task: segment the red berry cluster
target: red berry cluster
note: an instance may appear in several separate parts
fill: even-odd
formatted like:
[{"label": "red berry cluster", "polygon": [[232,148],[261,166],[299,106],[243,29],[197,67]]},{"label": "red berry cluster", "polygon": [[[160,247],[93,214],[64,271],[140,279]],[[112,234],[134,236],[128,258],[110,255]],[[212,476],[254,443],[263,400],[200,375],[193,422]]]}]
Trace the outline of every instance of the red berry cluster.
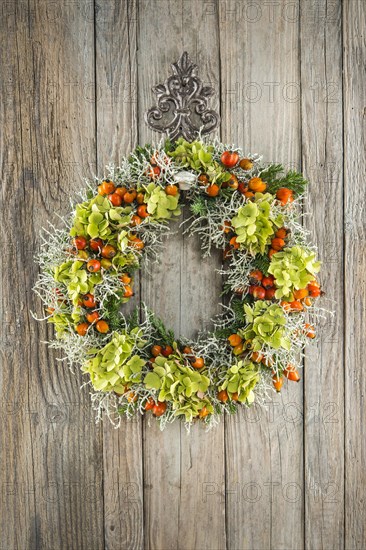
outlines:
[{"label": "red berry cluster", "polygon": [[248,289],[249,294],[256,300],[270,300],[274,299],[275,295],[275,281],[272,275],[265,276],[260,270],[253,270],[249,275],[250,285]]}]

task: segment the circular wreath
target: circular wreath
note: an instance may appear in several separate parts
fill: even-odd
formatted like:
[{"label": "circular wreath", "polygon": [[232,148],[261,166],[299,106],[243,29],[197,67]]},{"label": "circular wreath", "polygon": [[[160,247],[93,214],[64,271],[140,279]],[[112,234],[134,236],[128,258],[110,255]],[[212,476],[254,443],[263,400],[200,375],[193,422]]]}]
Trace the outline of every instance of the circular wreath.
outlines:
[{"label": "circular wreath", "polygon": [[[267,399],[271,391],[280,391],[285,380],[298,381],[305,346],[308,338],[316,338],[314,323],[323,313],[315,302],[322,292],[316,276],[320,268],[315,248],[307,243],[307,232],[301,224],[303,194],[307,183],[301,174],[294,171],[285,172],[281,165],[264,165],[258,155],[244,155],[240,149],[227,146],[217,141],[199,140],[188,142],[181,138],[175,142],[165,141],[156,146],[139,147],[117,167],[107,167],[107,177],[87,185],[71,214],[63,218],[64,226],[61,230],[51,225],[43,234],[43,246],[38,258],[41,273],[34,289],[46,306],[46,319],[54,325],[56,338],[49,346],[62,350],[69,364],[79,366],[87,379],[98,421],[104,412],[117,427],[122,417],[151,411],[163,426],[180,416],[188,425],[198,418],[213,426],[223,412],[235,413],[240,406]],[[142,260],[156,260],[171,219],[179,216],[182,201],[189,203],[192,216],[187,222],[185,232],[199,234],[205,256],[214,247],[223,251],[224,294],[228,296],[222,313],[213,320],[213,331],[199,334],[195,342],[175,335],[145,306],[126,317],[121,306],[133,296],[134,273],[140,269]]]}]

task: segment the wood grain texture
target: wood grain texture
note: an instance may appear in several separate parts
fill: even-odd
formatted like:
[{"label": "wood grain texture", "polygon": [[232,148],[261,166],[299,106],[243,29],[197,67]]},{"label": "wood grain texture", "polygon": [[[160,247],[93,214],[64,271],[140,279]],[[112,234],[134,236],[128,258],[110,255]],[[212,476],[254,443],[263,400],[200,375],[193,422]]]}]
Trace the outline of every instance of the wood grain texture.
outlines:
[{"label": "wood grain texture", "polygon": [[[0,473],[5,484],[7,480],[19,484],[19,492],[10,497],[9,506],[16,515],[4,522],[2,543],[8,548],[30,549],[69,548],[86,548],[99,549],[103,543],[102,455],[101,430],[95,426],[91,413],[88,390],[79,391],[81,375],[73,376],[66,366],[55,362],[55,357],[41,341],[49,339],[52,331],[31,318],[29,310],[39,310],[39,304],[30,290],[38,273],[31,254],[39,247],[38,234],[48,217],[55,221],[55,212],[65,212],[69,196],[81,182],[80,175],[90,175],[95,168],[95,135],[94,102],[88,99],[89,86],[94,86],[93,16],[88,18],[87,3],[69,4],[55,13],[47,2],[14,2],[16,28],[6,33],[13,42],[6,51],[5,68],[14,86],[7,85],[7,117],[3,122],[8,140],[3,158],[18,165],[9,168],[3,190],[6,207],[3,211],[3,235],[14,252],[6,262],[3,285],[5,317],[9,330],[7,352],[10,362],[4,372],[3,392],[11,400],[25,398],[19,414],[6,416],[6,421],[15,424],[9,433],[17,436],[12,453],[7,450],[7,441],[2,442],[3,462],[9,463]],[[23,508],[24,494],[32,503]]]},{"label": "wood grain texture", "polygon": [[[251,2],[247,0],[85,0],[57,3],[46,0],[16,0],[1,3],[0,102],[2,194],[1,342],[0,527],[0,550],[130,550],[224,550],[302,550],[362,550],[366,547],[364,403],[365,385],[363,373],[365,309],[365,109],[366,7],[363,0]],[[188,51],[206,83],[210,83],[219,91],[222,139],[263,154],[265,161],[283,161],[287,168],[302,165],[311,185],[307,203],[313,214],[305,221],[324,261],[321,280],[328,293],[323,303],[335,311],[335,318],[323,326],[319,344],[308,349],[302,383],[288,388],[266,408],[257,407],[222,422],[218,428],[207,433],[196,424],[189,435],[178,422],[161,434],[153,418],[123,423],[118,431],[105,424],[96,427],[87,389],[79,390],[83,377],[71,373],[41,341],[52,338],[51,328],[33,321],[28,310],[40,311],[39,302],[30,292],[38,272],[32,258],[39,245],[38,232],[47,220],[67,211],[69,197],[82,183],[82,178],[102,174],[105,163],[118,160],[135,146],[161,137],[146,128],[142,115],[155,101],[150,87],[164,80],[184,49]],[[136,284],[136,304],[141,298],[179,334],[193,336],[216,313],[222,281],[214,269],[220,266],[219,256],[202,261],[199,241],[184,236],[177,222],[165,246],[160,262]]]},{"label": "wood grain texture", "polygon": [[364,151],[366,143],[365,126],[365,112],[366,102],[364,61],[366,54],[365,34],[366,20],[366,4],[361,1],[350,1],[343,4],[344,84],[344,165],[345,267],[344,273],[345,293],[345,548],[360,549],[366,547],[365,471],[366,449],[364,430],[366,419],[365,396],[366,386],[363,368],[365,353],[365,323],[366,293],[365,272],[366,266],[365,229],[365,207],[366,197],[364,181],[366,164]]},{"label": "wood grain texture", "polygon": [[321,279],[327,294],[323,301],[335,314],[322,323],[320,338],[318,345],[308,345],[304,374],[305,392],[305,485],[304,489],[306,510],[305,537],[306,548],[322,548],[331,550],[343,547],[344,535],[344,462],[343,458],[344,436],[343,287],[343,232],[333,230],[343,226],[343,140],[342,71],[342,44],[340,40],[342,23],[341,2],[308,2],[301,8],[301,78],[302,100],[302,147],[304,172],[310,183],[306,209],[313,214],[304,220],[311,233],[311,240],[317,244],[323,263]]},{"label": "wood grain texture", "polygon": [[[103,174],[106,165],[112,163],[117,165],[123,156],[129,153],[137,143],[137,99],[136,90],[137,68],[136,51],[137,3],[133,0],[124,2],[110,1],[97,4],[95,12],[96,79],[96,128],[98,173]],[[131,421],[123,420],[120,429],[115,430],[106,418],[103,427],[104,503],[105,547],[109,550],[143,548],[143,496],[142,423],[140,417]],[[130,310],[138,304],[138,291],[136,297],[123,310]],[[139,288],[139,276],[135,281],[135,288]],[[118,34],[110,31],[114,28],[119,28]]]},{"label": "wood grain texture", "polygon": [[[219,2],[220,14],[220,27],[222,127],[223,141],[241,144],[247,154],[257,152],[263,154],[266,162],[282,162],[287,166],[299,168],[300,158],[300,78],[298,28],[298,10],[290,15],[288,2],[277,2],[275,6],[254,4],[249,2]],[[274,396],[274,403],[266,408],[257,407],[227,420],[226,437],[226,488],[228,548],[258,549],[273,548],[302,548],[304,544],[302,526],[304,520],[303,497],[303,463],[302,450],[303,424],[302,383],[295,387],[289,384],[284,390],[282,398]],[[298,3],[290,3],[297,9]]]},{"label": "wood grain texture", "polygon": [[[170,427],[164,433],[160,433],[156,425],[149,427],[145,421],[144,439],[146,536],[145,543],[148,548],[225,548],[224,461],[224,439],[223,424],[209,435],[205,434],[202,427],[195,426],[187,436],[184,427],[177,424]],[[160,83],[170,74],[170,64],[178,59],[184,50],[188,51],[193,61],[199,63],[201,78],[217,84],[219,77],[219,55],[215,47],[218,42],[217,17],[206,19],[205,4],[196,0],[180,1],[139,2],[139,118],[141,126],[140,138],[142,142],[158,138],[143,126],[143,113],[156,101],[150,90],[152,85]],[[142,299],[176,331],[176,335],[194,336],[198,330],[208,327],[210,319],[218,310],[217,306],[221,289],[221,278],[214,270],[220,266],[218,256],[202,261],[199,241],[183,236],[178,221],[172,229],[178,233],[169,238],[163,252],[163,263],[153,267],[153,276],[148,278],[147,273],[142,280]],[[157,31],[170,45],[169,49],[163,48],[156,38]],[[207,487],[215,487],[214,494],[206,495]],[[190,213],[185,208],[184,218]],[[202,20],[206,29],[202,33]],[[192,524],[200,527],[192,529]]]}]

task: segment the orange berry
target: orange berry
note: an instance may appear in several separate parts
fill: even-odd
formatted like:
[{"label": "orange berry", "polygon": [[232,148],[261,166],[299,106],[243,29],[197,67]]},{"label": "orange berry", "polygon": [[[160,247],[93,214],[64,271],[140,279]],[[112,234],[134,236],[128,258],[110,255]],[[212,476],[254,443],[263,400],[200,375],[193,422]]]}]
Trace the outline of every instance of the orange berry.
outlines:
[{"label": "orange berry", "polygon": [[149,397],[146,402],[144,408],[146,411],[151,410],[154,408],[155,404],[155,402],[153,398],[151,397]]},{"label": "orange berry", "polygon": [[239,185],[238,178],[233,174],[231,174],[230,179],[226,183],[228,187],[234,190],[238,189]]},{"label": "orange berry", "polygon": [[230,241],[229,240],[231,246],[235,249],[239,249],[240,245],[241,244],[237,243],[237,237],[235,236],[231,238]]},{"label": "orange berry", "polygon": [[236,346],[233,348],[233,352],[235,356],[242,354],[244,349],[243,344],[244,343],[240,343],[240,344]]},{"label": "orange berry", "polygon": [[224,151],[221,156],[221,160],[222,164],[228,168],[232,168],[237,164],[239,160],[239,156],[237,152],[228,151]]},{"label": "orange berry", "polygon": [[224,233],[229,233],[231,230],[231,222],[227,220],[226,221],[225,219],[223,227],[222,225],[221,228]]},{"label": "orange berry", "polygon": [[126,187],[118,187],[116,188],[114,193],[118,195],[122,198],[123,198],[127,191]]},{"label": "orange berry", "polygon": [[142,220],[138,215],[133,215],[131,218],[131,226],[134,227],[141,224]]},{"label": "orange berry", "polygon": [[311,298],[307,297],[303,300],[303,304],[307,306],[308,307],[309,307],[312,305],[312,301]]},{"label": "orange berry", "polygon": [[157,178],[160,176],[161,170],[158,166],[152,166],[148,172],[148,176],[153,179]]},{"label": "orange berry", "polygon": [[103,241],[99,238],[93,238],[95,239],[91,239],[88,244],[90,249],[95,252],[100,252],[103,246]]},{"label": "orange berry", "polygon": [[284,380],[282,376],[280,377],[276,375],[273,375],[272,379],[273,381],[273,385],[278,393],[279,392],[280,392],[283,385],[283,382]]},{"label": "orange berry", "polygon": [[206,190],[207,194],[211,197],[216,197],[220,192],[220,187],[216,184],[212,184],[208,186]]},{"label": "orange berry", "polygon": [[100,271],[101,267],[101,263],[99,260],[95,259],[94,259],[87,262],[87,270],[90,272],[96,272]]},{"label": "orange berry", "polygon": [[82,297],[82,304],[87,308],[95,308],[96,304],[94,297],[90,292]]},{"label": "orange berry", "polygon": [[108,198],[110,202],[111,202],[113,206],[117,207],[121,206],[121,205],[123,201],[122,197],[118,194],[117,193],[113,193],[109,195],[108,194]]},{"label": "orange berry", "polygon": [[251,160],[247,158],[244,158],[240,160],[239,164],[240,168],[241,168],[246,171],[250,170],[253,168],[254,164]]},{"label": "orange berry", "polygon": [[126,204],[131,204],[135,199],[137,195],[136,191],[134,190],[129,190],[124,194],[123,199]]},{"label": "orange berry", "polygon": [[86,248],[87,244],[87,240],[85,237],[81,236],[77,236],[73,239],[73,243],[77,250],[83,250]]},{"label": "orange berry", "polygon": [[226,390],[220,390],[222,391],[218,392],[217,397],[219,400],[220,401],[224,403],[228,400],[228,394]]},{"label": "orange berry", "polygon": [[230,345],[233,347],[240,345],[242,342],[242,338],[237,334],[233,334],[228,337],[228,338]]},{"label": "orange berry", "polygon": [[231,399],[234,401],[238,401],[239,397],[238,393],[236,392],[235,392],[231,395]]},{"label": "orange berry", "polygon": [[261,193],[265,191],[267,187],[266,183],[260,178],[258,177],[254,177],[249,180],[248,185],[249,189],[254,192],[259,192]]},{"label": "orange berry", "polygon": [[271,259],[273,255],[277,253],[277,251],[271,248],[268,253],[269,258]]},{"label": "orange berry", "polygon": [[266,291],[263,287],[259,286],[254,286],[254,287],[251,292],[255,300],[263,300],[265,297]]},{"label": "orange berry", "polygon": [[200,369],[204,367],[204,359],[200,357],[197,358],[196,357],[194,362],[192,362],[192,367],[196,369]]},{"label": "orange berry", "polygon": [[108,259],[112,258],[116,255],[117,251],[115,247],[111,245],[104,245],[102,249],[101,254],[103,258],[107,258]]},{"label": "orange berry", "polygon": [[138,398],[136,394],[133,392],[131,391],[127,393],[127,398],[128,402],[136,402]]},{"label": "orange berry", "polygon": [[170,196],[176,196],[178,193],[178,187],[175,185],[168,185],[165,189],[166,194]]},{"label": "orange berry", "polygon": [[120,278],[120,279],[123,283],[127,285],[127,284],[131,283],[132,278],[126,273],[124,273]]},{"label": "orange berry", "polygon": [[146,218],[150,215],[149,214],[147,210],[147,205],[143,204],[144,205],[140,205],[137,209],[137,215],[141,218]]},{"label": "orange berry", "polygon": [[101,188],[102,190],[104,195],[108,195],[114,192],[115,191],[115,187],[114,183],[107,179],[102,181]]},{"label": "orange berry", "polygon": [[164,357],[168,357],[173,353],[173,349],[172,346],[168,345],[167,345],[162,349],[161,353]]},{"label": "orange berry", "polygon": [[238,186],[238,191],[242,194],[244,195],[247,191],[248,193],[248,188],[247,184],[243,183],[245,182],[240,182]]},{"label": "orange berry", "polygon": [[272,288],[274,285],[274,277],[271,275],[270,275],[263,277],[263,278],[261,282],[263,287],[266,289]]},{"label": "orange berry", "polygon": [[290,310],[293,311],[301,311],[303,310],[303,306],[300,301],[296,300],[295,300],[291,302],[290,303]]},{"label": "orange berry", "polygon": [[89,324],[84,322],[85,323],[81,323],[76,326],[76,332],[77,332],[79,336],[85,336],[89,327]]},{"label": "orange berry", "polygon": [[300,381],[300,378],[299,374],[297,370],[293,365],[289,364],[283,372],[283,375],[289,380],[297,382]]},{"label": "orange berry", "polygon": [[131,286],[129,285],[125,285],[123,291],[123,297],[125,298],[129,298],[133,296],[133,291]]},{"label": "orange berry", "polygon": [[153,408],[153,414],[158,417],[162,416],[165,412],[167,408],[167,404],[164,402],[162,402],[158,401]]},{"label": "orange berry", "polygon": [[109,330],[109,326],[107,322],[103,320],[99,320],[96,324],[96,327],[97,331],[103,334],[107,333]]},{"label": "orange berry", "polygon": [[132,238],[130,236],[129,240],[130,244],[131,247],[136,249],[138,250],[142,250],[145,246],[144,242],[139,238],[138,237]]},{"label": "orange berry", "polygon": [[287,188],[281,188],[277,190],[276,194],[276,198],[282,202],[280,203],[284,206],[288,203],[293,201],[293,191]]},{"label": "orange berry", "polygon": [[198,181],[199,185],[205,185],[209,183],[209,179],[208,179],[207,175],[203,174],[200,174],[199,178],[198,176]]},{"label": "orange berry", "polygon": [[281,228],[276,231],[275,236],[281,239],[285,239],[287,236],[287,232],[285,228]]},{"label": "orange berry", "polygon": [[310,297],[314,297],[312,298],[319,297],[321,294],[321,290],[319,284],[315,280],[313,281],[307,285],[307,289],[309,290]]},{"label": "orange berry", "polygon": [[99,313],[96,311],[93,312],[86,315],[87,321],[91,324],[98,320],[99,320]]},{"label": "orange berry", "polygon": [[251,354],[251,360],[254,362],[259,363],[261,362],[263,358],[263,354],[260,352],[256,351]]},{"label": "orange berry", "polygon": [[254,198],[255,194],[251,191],[246,191],[245,193],[244,191],[244,196],[248,199],[250,199]]},{"label": "orange berry", "polygon": [[139,192],[136,197],[136,200],[139,205],[143,204],[144,202],[144,193],[140,192]]},{"label": "orange berry", "polygon": [[255,270],[251,272],[250,271],[249,278],[251,283],[254,284],[260,284],[263,279],[263,273],[259,270]]},{"label": "orange berry", "polygon": [[151,352],[154,357],[156,357],[162,353],[162,346],[158,345],[155,345],[151,348]]},{"label": "orange berry", "polygon": [[276,251],[278,251],[282,250],[285,246],[285,241],[282,239],[277,237],[271,240],[271,248]]},{"label": "orange berry", "polygon": [[268,300],[273,300],[271,299],[275,298],[276,289],[272,287],[265,290],[265,299]]},{"label": "orange berry", "polygon": [[294,294],[295,301],[296,300],[301,300],[308,296],[309,295],[309,291],[306,289],[298,289],[300,290],[295,290],[293,294]]},{"label": "orange berry", "polygon": [[199,412],[199,418],[204,418],[210,414],[209,411],[205,405]]},{"label": "orange berry", "polygon": [[304,332],[306,336],[312,339],[314,339],[316,336],[315,330],[313,326],[311,324],[307,323],[305,325]]}]

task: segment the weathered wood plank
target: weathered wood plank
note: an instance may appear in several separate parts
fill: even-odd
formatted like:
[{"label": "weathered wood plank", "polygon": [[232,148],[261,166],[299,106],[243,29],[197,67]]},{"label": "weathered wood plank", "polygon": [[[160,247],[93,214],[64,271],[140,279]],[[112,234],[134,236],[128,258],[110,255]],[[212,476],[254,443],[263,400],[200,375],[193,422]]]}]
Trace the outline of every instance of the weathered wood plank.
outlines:
[{"label": "weathered wood plank", "polygon": [[[95,27],[96,31],[96,89],[98,93],[96,105],[97,111],[97,149],[98,173],[103,174],[104,167],[112,162],[117,165],[122,157],[130,152],[137,142],[136,52],[137,48],[136,39],[137,7],[134,0],[123,2],[111,0],[99,4],[96,11]],[[107,419],[103,426],[105,543],[108,550],[117,549],[143,548],[143,512],[142,423],[139,417],[130,422],[124,419],[120,428],[115,430]],[[128,307],[129,310],[138,304],[138,294]],[[135,282],[135,291],[139,289],[138,276]],[[118,33],[110,31],[115,28],[119,29]]]},{"label": "weathered wood plank", "polygon": [[366,444],[364,433],[366,418],[365,398],[366,386],[363,370],[365,352],[365,319],[366,287],[365,282],[366,258],[365,239],[366,235],[365,220],[365,158],[364,153],[366,144],[365,127],[365,111],[366,99],[364,61],[366,57],[365,32],[366,22],[366,4],[362,1],[355,0],[343,3],[344,85],[344,179],[345,281],[345,472],[345,548],[361,549],[366,547],[366,522],[365,493],[366,477],[364,464],[366,460]]},{"label": "weathered wood plank", "polygon": [[[220,14],[221,90],[223,121],[222,132],[224,140],[242,145],[247,152],[263,153],[265,162],[276,161],[299,168],[300,156],[300,101],[298,25],[298,3],[276,2],[276,4],[227,1],[219,3]],[[301,526],[304,518],[303,501],[303,474],[302,445],[302,385],[289,385],[267,410],[258,407],[226,420],[226,487],[228,547],[245,549],[262,548],[303,548],[304,542]]]},{"label": "weathered wood plank", "polygon": [[302,141],[303,163],[304,173],[310,181],[307,209],[312,214],[304,220],[311,231],[311,240],[319,246],[319,255],[323,260],[321,279],[330,301],[323,299],[324,304],[335,312],[335,318],[327,318],[321,329],[319,344],[308,347],[305,364],[305,522],[305,546],[310,549],[317,548],[330,549],[343,548],[344,536],[344,464],[343,457],[344,435],[343,324],[343,198],[342,83],[341,2],[325,2],[311,1],[302,6],[300,23],[301,37]]},{"label": "weathered wood plank", "polygon": [[[146,547],[151,548],[225,548],[225,529],[224,502],[221,496],[224,480],[223,425],[208,436],[198,425],[193,428],[190,435],[177,423],[167,428],[164,433],[160,433],[153,421],[150,426],[144,425],[145,499],[145,513]],[[177,1],[139,2],[139,102],[140,142],[160,139],[143,126],[143,112],[155,102],[150,90],[151,86],[164,80],[170,70],[170,64],[179,58],[183,50],[187,50],[194,61],[198,62],[202,75],[208,75],[209,80],[218,82],[219,74],[217,43],[217,21],[215,17],[205,21],[202,29],[202,19],[206,16],[205,3],[192,0]],[[165,248],[161,264],[154,267],[151,280],[145,274],[142,284],[142,298],[178,334],[192,336],[209,321],[210,317],[217,311],[221,281],[214,271],[218,264],[217,256],[202,263],[199,243],[184,237],[176,224],[174,229],[180,233],[170,238]],[[202,493],[206,488],[208,481],[216,487],[216,494],[208,497],[202,507]],[[164,43],[163,48],[156,35],[163,37]]]},{"label": "weathered wood plank", "polygon": [[[24,50],[17,47],[17,31],[20,35],[25,32],[24,25],[16,21],[14,9],[6,11],[1,20],[0,26],[3,39],[0,54],[0,68],[2,76],[0,84],[1,105],[0,120],[2,131],[2,146],[0,150],[0,162],[2,178],[1,208],[2,248],[8,251],[7,255],[1,256],[1,298],[0,302],[1,314],[1,415],[0,458],[2,466],[0,475],[2,491],[0,507],[0,528],[2,535],[2,546],[8,548],[25,548],[31,541],[34,547],[38,523],[36,516],[35,482],[32,455],[29,451],[32,447],[30,424],[28,382],[25,365],[31,365],[30,337],[28,308],[23,304],[25,296],[24,287],[27,283],[23,266],[32,264],[31,242],[24,239],[27,229],[23,220],[28,208],[23,200],[19,204],[19,196],[24,197],[27,189],[31,189],[28,175],[23,164],[22,151],[22,117],[19,86],[15,85],[20,81],[19,57]],[[13,223],[16,206],[21,218],[17,224]],[[15,279],[17,271],[20,275]]]},{"label": "weathered wood plank", "polygon": [[[207,434],[201,425],[194,426],[189,435],[181,425],[181,489],[179,511],[179,548],[191,549],[223,550],[226,546],[225,509],[225,468],[224,421]],[[194,338],[199,330],[210,327],[210,319],[219,312],[220,295],[222,290],[222,278],[215,270],[221,267],[221,252],[215,250],[210,257],[203,260],[199,239],[183,236],[182,248],[180,252],[181,264],[181,285],[180,294],[181,308],[180,333]],[[220,61],[217,46],[219,42],[217,14],[208,18],[206,3],[197,0],[184,3],[182,27],[183,41],[183,50],[190,51],[193,59],[198,65],[202,79],[211,83],[218,93],[210,105],[220,113],[219,99],[220,85]],[[184,213],[184,217],[191,216],[187,208]]]},{"label": "weathered wood plank", "polygon": [[[179,423],[175,423],[164,432],[160,432],[156,421],[145,418],[143,429],[145,547],[152,550],[156,548],[172,549],[178,547],[179,504],[181,477],[181,463],[180,428]],[[155,4],[141,0],[138,7],[139,21],[138,46],[138,101],[139,139],[141,143],[158,141],[159,137],[146,127],[143,118],[144,113],[153,103],[151,86],[159,83],[164,78],[172,60],[178,59],[181,48],[180,42],[176,43],[177,37],[181,37],[181,24],[182,4],[181,0],[176,0]],[[141,285],[141,299],[174,330],[179,332],[181,315],[179,293],[179,278],[180,260],[176,253],[182,245],[182,237],[179,235],[167,241],[162,262],[154,267],[152,278],[143,271]],[[172,230],[178,231],[178,224],[174,223]],[[164,42],[163,48],[158,37],[162,37]]]},{"label": "weathered wood plank", "polygon": [[16,482],[19,488],[6,504],[7,510],[13,510],[12,517],[3,514],[2,544],[9,548],[88,548],[99,550],[103,545],[102,454],[101,430],[95,427],[87,389],[80,392],[81,375],[72,376],[65,365],[55,363],[55,356],[40,341],[51,338],[52,330],[31,320],[29,309],[39,310],[39,302],[30,292],[38,271],[31,258],[39,245],[37,234],[48,218],[54,218],[54,212],[66,212],[69,207],[69,194],[75,192],[82,181],[80,175],[90,175],[95,169],[95,131],[94,100],[89,100],[88,91],[94,88],[93,14],[87,1],[62,4],[56,10],[46,1],[19,2],[8,4],[14,11],[15,22],[11,32],[4,27],[10,42],[4,54],[8,78],[2,124],[8,136],[3,161],[8,163],[7,181],[4,186],[3,237],[13,251],[6,263],[3,282],[5,318],[8,328],[6,352],[9,363],[5,374],[4,397],[11,405],[22,397],[24,402],[18,414],[6,416],[12,440],[3,440],[2,483]]}]

